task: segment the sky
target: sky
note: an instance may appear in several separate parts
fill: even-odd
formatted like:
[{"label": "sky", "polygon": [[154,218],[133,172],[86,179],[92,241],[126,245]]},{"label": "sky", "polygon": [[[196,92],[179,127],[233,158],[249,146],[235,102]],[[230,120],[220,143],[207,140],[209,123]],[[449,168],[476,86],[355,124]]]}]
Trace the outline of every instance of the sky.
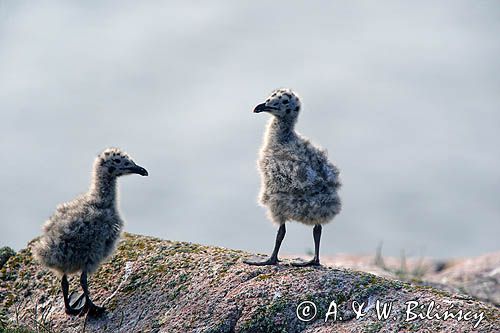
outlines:
[{"label": "sky", "polygon": [[[341,169],[343,211],[323,229],[322,253],[371,254],[382,242],[384,254],[444,257],[470,256],[500,250],[500,160],[498,135],[500,128],[500,4],[495,1],[386,2],[352,1],[271,1],[141,1],[34,2],[0,0],[0,244],[20,249],[40,233],[42,225],[59,203],[70,200],[88,189],[93,158],[107,146],[120,146],[149,171],[150,177],[129,176],[120,179],[120,207],[128,232],[265,253],[273,248],[276,228],[266,217],[265,209],[257,204],[260,181],[255,162],[269,115],[250,112],[275,88],[290,87],[302,97],[303,107],[296,130],[328,150],[330,158]],[[312,228],[291,221],[281,252],[301,255],[313,249]]]}]

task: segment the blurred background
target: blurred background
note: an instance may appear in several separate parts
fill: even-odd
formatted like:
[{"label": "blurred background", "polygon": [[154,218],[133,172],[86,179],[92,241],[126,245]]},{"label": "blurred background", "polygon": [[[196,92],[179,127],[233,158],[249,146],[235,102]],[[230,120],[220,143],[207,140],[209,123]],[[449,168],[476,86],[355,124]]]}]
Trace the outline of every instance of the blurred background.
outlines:
[{"label": "blurred background", "polygon": [[[323,231],[322,253],[371,253],[383,241],[384,253],[451,257],[472,255],[499,250],[500,218],[500,156],[499,151],[500,109],[500,4],[495,1],[344,2],[236,1],[191,2],[185,1],[48,2],[0,1],[0,244],[20,249],[37,234],[56,206],[87,190],[93,158],[107,146],[120,146],[150,171],[150,178],[129,176],[120,180],[121,205],[128,232],[267,253],[273,248],[276,229],[265,217],[265,210],[257,205],[259,179],[255,163],[268,115],[250,113],[276,87],[290,87],[302,95],[304,105],[297,130],[323,146],[341,170],[344,211]],[[290,223],[282,253],[303,254],[313,247],[311,227]]]}]

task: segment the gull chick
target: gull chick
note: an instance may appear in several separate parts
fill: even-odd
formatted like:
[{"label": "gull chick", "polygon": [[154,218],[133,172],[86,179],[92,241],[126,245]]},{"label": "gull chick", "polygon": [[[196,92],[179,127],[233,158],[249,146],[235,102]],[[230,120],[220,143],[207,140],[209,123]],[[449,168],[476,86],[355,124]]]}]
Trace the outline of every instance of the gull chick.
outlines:
[{"label": "gull chick", "polygon": [[270,257],[264,261],[244,261],[251,265],[276,265],[278,261],[278,253],[286,232],[285,223],[289,221],[296,221],[313,227],[313,237],[315,245],[315,252],[314,257],[310,262],[293,263],[294,266],[320,266],[319,253],[322,226],[332,220],[341,211],[341,202],[337,192],[341,184],[339,178],[339,170],[328,160],[326,151],[314,145],[307,139],[295,131],[295,127],[301,108],[301,101],[297,94],[289,89],[279,89],[272,92],[265,102],[255,107],[254,113],[266,112],[272,116],[268,124],[258,162],[258,166],[261,176],[261,190],[259,200],[261,204],[267,208],[270,219],[279,226],[274,249]]},{"label": "gull chick", "polygon": [[[88,275],[96,271],[102,262],[112,254],[119,238],[124,224],[119,213],[117,199],[117,177],[130,174],[148,175],[147,170],[136,164],[128,154],[117,148],[107,148],[95,159],[91,185],[87,193],[81,195],[72,201],[59,205],[54,213],[44,225],[44,233],[34,247],[34,256],[41,264],[57,273],[61,278],[61,284],[64,300],[66,314],[77,314],[87,312],[94,315],[99,315],[104,312],[104,308],[94,304],[90,297],[87,280]],[[83,293],[75,297],[69,295],[69,285],[67,275],[81,272],[80,281]]]}]

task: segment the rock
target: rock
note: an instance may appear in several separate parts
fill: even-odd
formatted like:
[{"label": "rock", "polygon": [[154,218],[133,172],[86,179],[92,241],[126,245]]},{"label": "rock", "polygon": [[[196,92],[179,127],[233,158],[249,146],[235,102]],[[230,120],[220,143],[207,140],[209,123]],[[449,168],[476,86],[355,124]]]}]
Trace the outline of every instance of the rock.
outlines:
[{"label": "rock", "polygon": [[437,272],[433,272],[425,276],[425,280],[457,288],[460,292],[470,295],[478,299],[500,306],[500,252],[480,256],[476,258],[459,259],[447,262],[443,270]]},{"label": "rock", "polygon": [[[254,267],[243,264],[242,259],[250,257],[248,253],[227,249],[126,234],[120,242],[117,253],[91,277],[90,288],[97,304],[105,303],[107,314],[100,318],[66,316],[64,309],[58,279],[50,272],[40,267],[32,258],[30,244],[9,260],[0,271],[0,302],[3,315],[1,324],[12,329],[21,327],[43,332],[169,332],[304,332],[308,333],[337,332],[474,332],[500,332],[500,310],[496,307],[468,296],[446,292],[435,288],[399,281],[345,268],[322,267],[316,268],[293,268],[286,259],[278,267]],[[424,305],[423,314],[432,301],[439,307],[438,314],[451,307],[451,312],[469,313],[468,320],[450,319],[446,320],[428,319],[406,320],[407,303],[413,301]],[[305,301],[313,302],[317,310],[316,316],[308,322],[302,321],[297,317],[297,306]],[[378,320],[376,314],[377,300],[388,305],[392,301],[393,307],[388,320]],[[336,322],[332,314],[326,323],[324,319],[333,300],[338,306]],[[358,319],[352,309],[364,302],[364,315]],[[311,314],[303,304],[298,313],[306,320]],[[72,289],[78,288],[78,277],[73,277],[70,282]],[[421,311],[410,309],[410,315]],[[472,327],[479,322],[477,328]]]},{"label": "rock", "polygon": [[411,282],[415,284],[426,285],[451,292],[466,294],[483,301],[491,303],[496,306],[500,306],[500,251],[473,258],[454,259],[445,261],[428,258],[403,258],[386,257],[382,259],[372,256],[358,256],[343,254],[323,257],[322,261],[325,266],[349,268],[371,273],[385,278]]}]

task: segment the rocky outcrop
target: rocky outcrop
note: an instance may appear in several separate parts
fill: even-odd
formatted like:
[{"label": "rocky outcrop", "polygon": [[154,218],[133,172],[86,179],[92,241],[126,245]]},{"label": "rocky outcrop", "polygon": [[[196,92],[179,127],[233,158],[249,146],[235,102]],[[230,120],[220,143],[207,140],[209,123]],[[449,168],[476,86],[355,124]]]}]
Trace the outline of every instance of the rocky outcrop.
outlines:
[{"label": "rocky outcrop", "polygon": [[382,257],[381,255],[373,256],[340,255],[323,257],[323,264],[333,267],[346,268],[367,272],[386,278],[410,282],[419,285],[429,286],[455,293],[466,294],[480,300],[500,306],[500,252],[495,252],[472,258],[463,258],[447,260],[438,260],[430,258],[406,258]]},{"label": "rocky outcrop", "polygon": [[[406,282],[351,269],[333,267],[305,268],[293,268],[286,259],[278,267],[254,267],[243,264],[241,260],[252,256],[246,252],[126,234],[120,242],[117,253],[92,276],[90,288],[97,304],[103,303],[107,309],[106,315],[100,318],[85,316],[68,317],[64,312],[58,278],[38,265],[32,258],[31,245],[10,258],[0,270],[0,326],[6,332],[18,329],[48,332],[282,332],[500,332],[500,311],[495,305],[480,301],[468,295],[452,293],[418,283]],[[387,320],[377,319],[377,303],[380,308],[393,304]],[[455,315],[454,319],[427,319],[426,315],[443,317],[446,310]],[[73,289],[79,287],[75,276],[70,282]],[[462,318],[457,320],[461,310]],[[434,304],[434,310],[428,310]]]},{"label": "rocky outcrop", "polygon": [[443,285],[452,286],[456,288],[461,292],[472,296],[475,298],[491,303],[499,307],[500,305],[500,253],[491,253],[475,258],[459,259],[448,262],[442,271],[432,273],[425,276],[425,280]]}]

